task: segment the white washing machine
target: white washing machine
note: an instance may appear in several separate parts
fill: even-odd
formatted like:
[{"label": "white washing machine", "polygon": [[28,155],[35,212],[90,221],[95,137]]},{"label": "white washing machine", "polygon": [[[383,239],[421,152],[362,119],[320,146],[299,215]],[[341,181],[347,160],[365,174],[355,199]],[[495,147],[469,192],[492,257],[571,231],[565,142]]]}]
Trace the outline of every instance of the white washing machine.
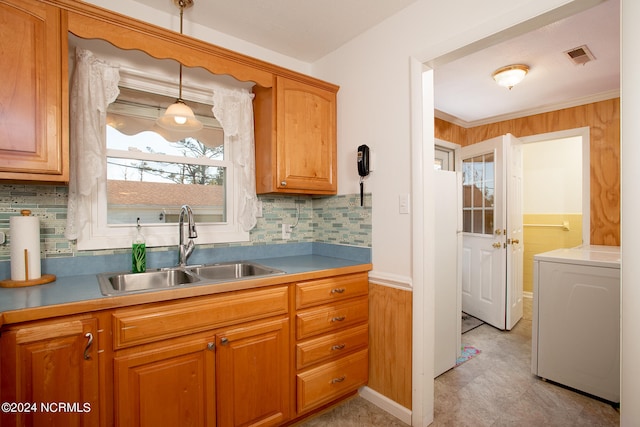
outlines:
[{"label": "white washing machine", "polygon": [[569,249],[559,249],[534,256],[534,290],[532,336],[532,374],[616,403],[620,401],[620,247],[590,245]]}]

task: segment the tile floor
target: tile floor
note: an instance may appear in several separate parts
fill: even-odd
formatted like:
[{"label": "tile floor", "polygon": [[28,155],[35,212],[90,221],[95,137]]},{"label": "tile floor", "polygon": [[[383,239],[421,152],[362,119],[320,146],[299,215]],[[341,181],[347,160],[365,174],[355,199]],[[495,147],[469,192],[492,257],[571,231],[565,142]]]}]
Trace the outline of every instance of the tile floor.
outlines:
[{"label": "tile floor", "polygon": [[[541,380],[530,373],[531,331],[531,299],[526,299],[524,317],[511,332],[502,332],[485,324],[470,331],[462,336],[463,344],[473,346],[481,350],[481,354],[435,379],[435,405],[433,426],[463,427],[468,426],[542,427],[591,426],[619,426],[619,412],[609,404]],[[360,397],[356,397],[300,425],[307,427],[348,427],[383,426],[398,427],[406,425]]]}]

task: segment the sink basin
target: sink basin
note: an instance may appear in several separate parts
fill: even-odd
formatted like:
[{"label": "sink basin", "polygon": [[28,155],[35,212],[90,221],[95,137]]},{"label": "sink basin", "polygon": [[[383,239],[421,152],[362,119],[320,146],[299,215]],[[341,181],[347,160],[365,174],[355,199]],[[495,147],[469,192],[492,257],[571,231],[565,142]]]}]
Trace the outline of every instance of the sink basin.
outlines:
[{"label": "sink basin", "polygon": [[281,270],[271,268],[258,264],[250,262],[232,262],[226,263],[208,265],[193,267],[188,270],[202,279],[217,281],[238,279],[250,277],[284,274]]},{"label": "sink basin", "polygon": [[166,269],[150,270],[144,273],[103,273],[97,275],[101,291],[105,295],[116,295],[142,291],[159,290],[198,282],[202,284],[237,280],[245,278],[285,274],[281,270],[270,268],[253,262],[230,262],[225,263]]},{"label": "sink basin", "polygon": [[167,269],[165,270],[158,270],[148,271],[144,273],[104,273],[98,275],[98,280],[103,294],[108,295],[156,289],[162,289],[200,281],[200,279],[187,271],[180,269]]}]

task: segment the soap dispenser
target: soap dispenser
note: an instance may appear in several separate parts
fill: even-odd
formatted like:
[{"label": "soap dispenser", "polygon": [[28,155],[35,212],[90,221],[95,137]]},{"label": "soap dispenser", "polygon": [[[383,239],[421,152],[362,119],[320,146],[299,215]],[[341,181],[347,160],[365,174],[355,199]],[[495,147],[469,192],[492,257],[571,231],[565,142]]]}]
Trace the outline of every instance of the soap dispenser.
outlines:
[{"label": "soap dispenser", "polygon": [[146,271],[146,244],[145,239],[141,232],[140,218],[137,218],[137,228],[136,235],[133,240],[132,245],[132,273],[141,273]]}]

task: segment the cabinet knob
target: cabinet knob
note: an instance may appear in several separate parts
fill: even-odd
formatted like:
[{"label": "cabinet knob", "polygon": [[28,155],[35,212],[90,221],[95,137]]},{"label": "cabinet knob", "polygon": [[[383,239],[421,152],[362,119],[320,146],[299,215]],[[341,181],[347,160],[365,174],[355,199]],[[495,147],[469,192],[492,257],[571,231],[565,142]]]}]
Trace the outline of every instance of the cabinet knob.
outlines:
[{"label": "cabinet knob", "polygon": [[84,335],[87,339],[87,343],[85,347],[83,356],[85,360],[89,360],[92,358],[89,354],[90,349],[92,345],[94,339],[92,333],[88,332]]},{"label": "cabinet knob", "polygon": [[285,181],[281,181],[281,185],[284,186],[288,185],[287,184],[287,182]]},{"label": "cabinet knob", "polygon": [[213,342],[209,342],[207,345],[207,349],[212,351],[215,350],[215,343]]},{"label": "cabinet knob", "polygon": [[220,340],[221,345],[225,345],[229,344],[229,342],[228,338],[224,337]]}]

